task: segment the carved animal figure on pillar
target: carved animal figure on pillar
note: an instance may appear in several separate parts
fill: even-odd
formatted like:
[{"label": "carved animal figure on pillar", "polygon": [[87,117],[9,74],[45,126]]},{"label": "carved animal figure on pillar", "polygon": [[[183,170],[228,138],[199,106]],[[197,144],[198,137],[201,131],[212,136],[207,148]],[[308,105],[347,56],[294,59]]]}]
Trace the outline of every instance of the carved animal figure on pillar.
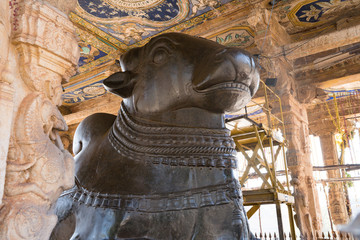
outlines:
[{"label": "carved animal figure on pillar", "polygon": [[105,87],[110,91],[124,98],[118,116],[100,113],[86,118],[79,126],[75,134],[73,147],[76,161],[76,186],[61,197],[57,205],[60,222],[56,231],[58,232],[67,217],[74,215],[76,226],[71,239],[248,239],[252,238],[243,206],[242,195],[235,171],[236,165],[234,142],[224,124],[224,113],[238,111],[249,101],[256,91],[259,83],[259,76],[254,59],[247,53],[237,48],[228,48],[208,40],[177,33],[167,33],[154,38],[143,47],[131,49],[120,58],[123,71],[114,74],[104,81]]}]

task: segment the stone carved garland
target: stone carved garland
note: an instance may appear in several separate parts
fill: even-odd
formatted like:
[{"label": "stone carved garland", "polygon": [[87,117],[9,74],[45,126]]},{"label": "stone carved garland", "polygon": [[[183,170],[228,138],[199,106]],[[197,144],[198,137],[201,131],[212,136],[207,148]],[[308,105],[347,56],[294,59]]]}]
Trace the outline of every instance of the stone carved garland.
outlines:
[{"label": "stone carved garland", "polygon": [[15,47],[19,56],[17,63],[21,78],[15,78],[14,83],[17,87],[15,95],[16,106],[11,135],[6,169],[5,192],[3,204],[0,208],[0,239],[8,240],[31,239],[48,239],[57,221],[57,217],[52,212],[52,206],[63,191],[72,187],[74,183],[74,161],[70,153],[63,147],[58,131],[63,131],[68,128],[57,106],[61,104],[61,97],[62,91],[61,82],[67,80],[75,71],[79,55],[78,48],[73,25],[66,16],[45,2],[38,0],[17,1],[17,14],[13,16],[12,23],[18,23],[17,27],[12,30],[12,43]]}]

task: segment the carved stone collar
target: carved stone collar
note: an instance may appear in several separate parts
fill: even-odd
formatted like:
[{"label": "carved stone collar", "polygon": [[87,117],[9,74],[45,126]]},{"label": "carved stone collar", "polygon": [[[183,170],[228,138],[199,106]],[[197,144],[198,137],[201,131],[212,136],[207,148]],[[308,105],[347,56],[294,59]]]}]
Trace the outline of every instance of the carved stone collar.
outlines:
[{"label": "carved stone collar", "polygon": [[117,118],[108,136],[109,141],[116,150],[120,154],[136,161],[146,161],[150,163],[178,166],[232,168],[236,167],[234,143],[227,129],[211,129],[184,127],[166,126],[154,123],[145,123],[133,118],[122,105]]}]

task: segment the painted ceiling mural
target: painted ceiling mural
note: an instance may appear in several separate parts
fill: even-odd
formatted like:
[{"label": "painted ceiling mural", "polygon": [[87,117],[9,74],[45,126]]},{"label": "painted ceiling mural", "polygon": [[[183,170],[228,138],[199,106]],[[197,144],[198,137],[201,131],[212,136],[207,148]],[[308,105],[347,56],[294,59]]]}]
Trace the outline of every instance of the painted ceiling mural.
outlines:
[{"label": "painted ceiling mural", "polygon": [[154,35],[184,21],[202,14],[231,1],[232,0],[78,0],[78,5],[76,9],[75,14],[87,21],[122,43],[128,46]]},{"label": "painted ceiling mural", "polygon": [[94,83],[90,83],[86,82],[86,84],[74,85],[73,87],[75,88],[69,90],[69,91],[64,93],[63,96],[65,105],[68,104],[76,103],[95,98],[104,95],[106,92],[102,84],[103,79]]},{"label": "painted ceiling mural", "polygon": [[[289,4],[285,4],[275,10],[279,16],[280,22],[286,29],[289,34],[295,34],[300,32],[303,34],[305,30],[312,29],[312,30],[305,34],[320,32],[327,29],[334,29],[337,20],[343,17],[344,14],[350,17],[354,13],[360,10],[360,0],[303,0],[301,1],[294,1]],[[283,2],[287,2],[287,0],[282,0]]]},{"label": "painted ceiling mural", "polygon": [[120,52],[116,47],[106,43],[106,42],[102,41],[95,35],[87,31],[77,28],[76,32],[79,38],[80,58],[78,64],[78,72],[81,73],[88,71],[95,67],[103,64],[113,60],[119,56]]},{"label": "painted ceiling mural", "polygon": [[[102,81],[106,76],[105,72],[99,73],[98,71],[90,76],[86,76],[86,73],[114,61],[114,59],[118,59],[121,53],[132,47],[144,45],[152,36],[168,31],[182,32],[192,28],[210,19],[213,19],[226,10],[226,5],[232,1],[230,0],[118,0],[78,0],[78,4],[74,13],[70,13],[70,19],[74,22],[77,27],[77,33],[79,37],[79,45],[81,55],[78,66],[79,67],[77,75],[71,79],[69,83],[64,86],[64,92],[63,96],[65,105],[76,103],[102,95],[106,93],[101,84]],[[237,45],[241,45],[241,41],[247,44],[253,40],[249,40],[250,36],[244,29],[240,34],[236,35]],[[236,4],[236,0],[231,4]],[[241,35],[242,39],[237,39]]]},{"label": "painted ceiling mural", "polygon": [[236,26],[234,27],[230,27],[209,36],[208,35],[208,39],[212,40],[220,44],[222,44],[229,47],[237,47],[246,48],[252,46],[254,43],[255,32],[249,27],[243,26]]},{"label": "painted ceiling mural", "polygon": [[[96,97],[106,93],[101,84],[102,80],[110,74],[103,67],[114,63],[122,53],[131,48],[144,45],[150,38],[164,32],[186,32],[202,25],[207,21],[215,19],[228,11],[233,11],[241,5],[245,5],[254,2],[243,0],[78,0],[76,10],[68,15],[77,28],[81,55],[78,65],[78,73],[64,87],[64,104],[72,104]],[[303,37],[308,34],[315,34],[334,27],[334,25],[323,23],[335,22],[340,12],[360,10],[360,0],[279,0],[274,7],[274,11],[277,15],[280,23],[284,26],[289,34],[296,35],[299,31]],[[226,46],[232,46],[245,48],[254,46],[256,33],[250,26],[239,25],[230,26],[219,29],[214,28],[213,33],[207,35],[208,38]]]}]

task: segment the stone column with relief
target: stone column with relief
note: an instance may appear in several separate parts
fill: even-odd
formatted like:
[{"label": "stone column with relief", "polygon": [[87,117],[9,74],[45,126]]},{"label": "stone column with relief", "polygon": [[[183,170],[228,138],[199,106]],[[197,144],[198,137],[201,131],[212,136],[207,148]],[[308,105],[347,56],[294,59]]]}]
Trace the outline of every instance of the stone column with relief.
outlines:
[{"label": "stone column with relief", "polygon": [[[324,163],[325,166],[338,165],[339,163],[336,144],[335,139],[336,128],[331,120],[323,120],[327,117],[325,115],[324,118],[314,121],[310,123],[310,128],[311,132],[320,137],[321,147]],[[333,182],[328,184],[329,188],[328,196],[329,204],[329,208],[332,220],[334,224],[345,224],[348,222],[349,218],[346,206],[346,201],[343,184],[342,182]],[[339,169],[334,170],[328,170],[327,172],[328,178],[341,178],[341,174]]]},{"label": "stone column with relief", "polygon": [[46,2],[38,0],[24,0],[22,1],[12,1],[11,37],[9,43],[8,66],[6,79],[11,79],[12,97],[12,109],[7,109],[8,113],[13,112],[10,130],[6,168],[3,203],[0,213],[0,239],[8,240],[31,239],[48,239],[57,221],[57,217],[51,210],[52,205],[64,190],[72,187],[74,183],[74,164],[72,156],[63,148],[58,131],[63,131],[67,129],[66,124],[57,107],[61,104],[62,87],[61,83],[68,80],[75,72],[79,54],[74,28],[67,16]]},{"label": "stone column with relief", "polygon": [[281,95],[287,139],[289,144],[286,156],[288,162],[288,166],[291,173],[291,183],[294,187],[295,207],[296,214],[295,219],[297,224],[304,236],[306,235],[307,239],[311,239],[311,236],[315,236],[321,229],[322,221],[319,201],[316,184],[314,180],[310,152],[310,148],[309,131],[307,113],[305,105],[300,103],[297,97],[290,93],[290,91],[286,94]]},{"label": "stone column with relief", "polygon": [[[291,42],[289,34],[286,31],[280,24],[276,14],[271,14],[263,3],[259,3],[247,17],[248,24],[255,30],[255,42],[257,50],[252,51],[260,54],[260,63],[263,68],[262,75],[262,79],[269,78],[277,78],[276,86],[272,88],[281,99],[282,108],[286,132],[286,137],[289,143],[286,156],[292,180],[291,182],[294,187],[295,206],[295,220],[303,236],[311,237],[315,232],[320,230],[322,223],[318,197],[316,187],[313,178],[312,167],[309,148],[308,125],[306,106],[299,101],[295,79],[291,75],[293,63],[283,56],[283,46],[287,45]],[[278,104],[272,104],[272,113],[277,115],[280,114],[280,109]]]}]

